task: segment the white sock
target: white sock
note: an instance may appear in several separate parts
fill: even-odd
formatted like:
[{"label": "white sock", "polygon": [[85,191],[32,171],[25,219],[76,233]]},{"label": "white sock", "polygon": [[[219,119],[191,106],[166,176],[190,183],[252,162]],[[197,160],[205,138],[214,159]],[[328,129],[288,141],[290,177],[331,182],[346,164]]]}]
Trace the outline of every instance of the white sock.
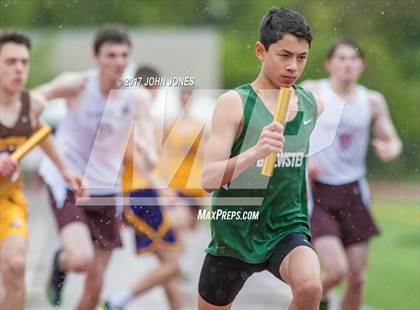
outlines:
[{"label": "white sock", "polygon": [[134,297],[132,292],[128,289],[125,289],[112,296],[109,300],[111,304],[117,306],[121,307],[125,307],[131,300]]}]

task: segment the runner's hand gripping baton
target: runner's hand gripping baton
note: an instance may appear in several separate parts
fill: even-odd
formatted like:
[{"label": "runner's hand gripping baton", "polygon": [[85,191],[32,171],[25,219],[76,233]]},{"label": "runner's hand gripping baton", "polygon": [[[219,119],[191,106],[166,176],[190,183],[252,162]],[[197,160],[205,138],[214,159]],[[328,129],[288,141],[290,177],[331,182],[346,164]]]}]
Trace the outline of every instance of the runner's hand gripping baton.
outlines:
[{"label": "runner's hand gripping baton", "polygon": [[[17,149],[9,156],[15,160],[20,160],[37,145],[43,141],[53,130],[48,126],[44,126],[38,130],[32,135]],[[12,173],[12,176],[8,178],[1,178],[0,182],[2,183],[0,187],[0,195],[1,195],[9,191],[12,186],[16,180],[16,175]],[[8,180],[10,182],[4,182]]]},{"label": "runner's hand gripping baton", "polygon": [[10,155],[10,157],[16,160],[20,160],[37,145],[41,143],[52,131],[52,129],[48,126],[44,126],[38,130],[30,137],[17,149]]},{"label": "runner's hand gripping baton", "polygon": [[[273,118],[273,122],[279,122],[282,126],[284,128],[287,118],[292,90],[292,88],[288,87],[280,87],[280,89],[277,104],[275,113]],[[273,171],[277,157],[277,154],[273,152],[268,155],[264,160],[263,166],[261,170],[261,175],[271,177],[273,173]]]}]

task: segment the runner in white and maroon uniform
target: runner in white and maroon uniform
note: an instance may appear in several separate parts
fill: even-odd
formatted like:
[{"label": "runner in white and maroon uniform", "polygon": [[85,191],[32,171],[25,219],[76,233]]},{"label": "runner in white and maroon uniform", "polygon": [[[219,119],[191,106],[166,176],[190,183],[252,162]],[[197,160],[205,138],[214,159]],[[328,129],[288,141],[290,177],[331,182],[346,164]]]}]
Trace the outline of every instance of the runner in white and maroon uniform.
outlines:
[{"label": "runner in white and maroon uniform", "polygon": [[[146,150],[146,146],[154,145],[147,141],[154,141],[152,127],[150,124],[148,94],[138,89],[120,89],[121,76],[127,64],[131,43],[125,31],[117,26],[110,26],[98,31],[94,44],[94,59],[97,65],[96,70],[82,73],[66,73],[36,90],[48,99],[63,98],[67,100],[68,112],[64,121],[60,124],[55,138],[60,153],[71,168],[83,175],[91,199],[84,204],[77,204],[73,195],[48,161],[42,163],[40,172],[48,186],[52,208],[60,234],[62,248],[57,251],[54,258],[53,269],[48,285],[48,296],[51,304],[59,306],[62,302],[62,289],[67,271],[87,273],[84,291],[78,306],[80,310],[95,309],[99,299],[103,283],[103,277],[113,249],[121,245],[118,222],[116,215],[116,197],[121,192],[120,175],[124,154],[134,121],[142,125],[135,128],[142,136],[134,134],[136,149]],[[144,152],[145,163],[154,157],[151,150]]]},{"label": "runner in white and maroon uniform", "polygon": [[[323,298],[320,309],[327,309],[328,305],[327,298],[329,291],[344,279],[349,279],[342,301],[342,309],[359,309],[362,301],[362,292],[367,262],[369,238],[379,234],[379,230],[372,217],[369,207],[369,190],[365,179],[366,169],[366,157],[372,128],[374,139],[372,143],[379,158],[385,162],[392,160],[400,154],[402,146],[389,115],[386,102],[382,94],[358,84],[358,79],[364,68],[363,54],[357,43],[351,40],[339,40],[332,46],[327,58],[326,68],[330,76],[326,79],[303,82],[304,87],[312,90],[320,96],[325,105],[325,110],[318,120],[311,139],[311,149],[314,154],[309,160],[309,175],[312,181],[313,209],[311,219],[311,227],[314,244],[325,273],[323,279]],[[330,145],[325,148],[327,141],[333,133],[335,137]]]}]

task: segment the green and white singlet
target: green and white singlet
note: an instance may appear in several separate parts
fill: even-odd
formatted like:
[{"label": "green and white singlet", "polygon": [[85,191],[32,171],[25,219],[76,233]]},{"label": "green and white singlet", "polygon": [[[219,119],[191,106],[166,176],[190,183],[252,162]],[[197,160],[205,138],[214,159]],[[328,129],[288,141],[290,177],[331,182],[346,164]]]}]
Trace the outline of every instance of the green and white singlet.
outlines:
[{"label": "green and white singlet", "polygon": [[[286,123],[285,132],[285,141],[283,152],[278,154],[273,176],[269,178],[260,174],[263,160],[257,162],[240,175],[228,185],[227,189],[221,188],[215,191],[212,198],[212,210],[215,214],[218,210],[229,211],[239,211],[243,214],[248,211],[259,211],[258,220],[228,219],[211,219],[212,240],[205,251],[212,255],[233,257],[245,262],[255,264],[264,262],[269,258],[279,241],[291,233],[305,233],[310,239],[310,230],[307,207],[306,182],[306,157],[309,147],[309,139],[317,118],[317,105],[312,93],[298,86],[293,86],[298,98],[298,104],[299,110],[293,120]],[[244,112],[242,133],[235,141],[232,147],[230,157],[234,157],[250,148],[256,144],[263,128],[272,122],[273,116],[269,111],[249,84],[245,84],[235,89],[241,96]]]}]

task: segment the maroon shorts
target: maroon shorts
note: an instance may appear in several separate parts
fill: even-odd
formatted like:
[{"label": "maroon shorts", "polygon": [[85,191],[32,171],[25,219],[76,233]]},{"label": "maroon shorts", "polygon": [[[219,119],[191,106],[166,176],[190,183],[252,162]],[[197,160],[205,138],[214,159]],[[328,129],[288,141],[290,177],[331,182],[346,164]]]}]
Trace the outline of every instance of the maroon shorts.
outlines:
[{"label": "maroon shorts", "polygon": [[110,249],[122,246],[121,238],[119,228],[119,221],[116,215],[116,209],[115,205],[105,206],[81,206],[75,204],[75,197],[71,191],[67,191],[67,195],[62,207],[63,208],[56,208],[56,202],[50,190],[48,190],[51,205],[59,231],[60,231],[68,224],[76,222],[81,222],[87,225],[90,231],[92,241],[98,246],[105,249]]},{"label": "maroon shorts", "polygon": [[313,208],[311,219],[311,228],[313,241],[322,236],[330,235],[339,237],[345,247],[355,243],[364,242],[370,239],[371,237],[379,234],[379,230],[373,219],[367,204],[363,199],[362,194],[364,189],[360,185],[360,181],[336,186],[324,184],[317,182],[312,182]]}]

